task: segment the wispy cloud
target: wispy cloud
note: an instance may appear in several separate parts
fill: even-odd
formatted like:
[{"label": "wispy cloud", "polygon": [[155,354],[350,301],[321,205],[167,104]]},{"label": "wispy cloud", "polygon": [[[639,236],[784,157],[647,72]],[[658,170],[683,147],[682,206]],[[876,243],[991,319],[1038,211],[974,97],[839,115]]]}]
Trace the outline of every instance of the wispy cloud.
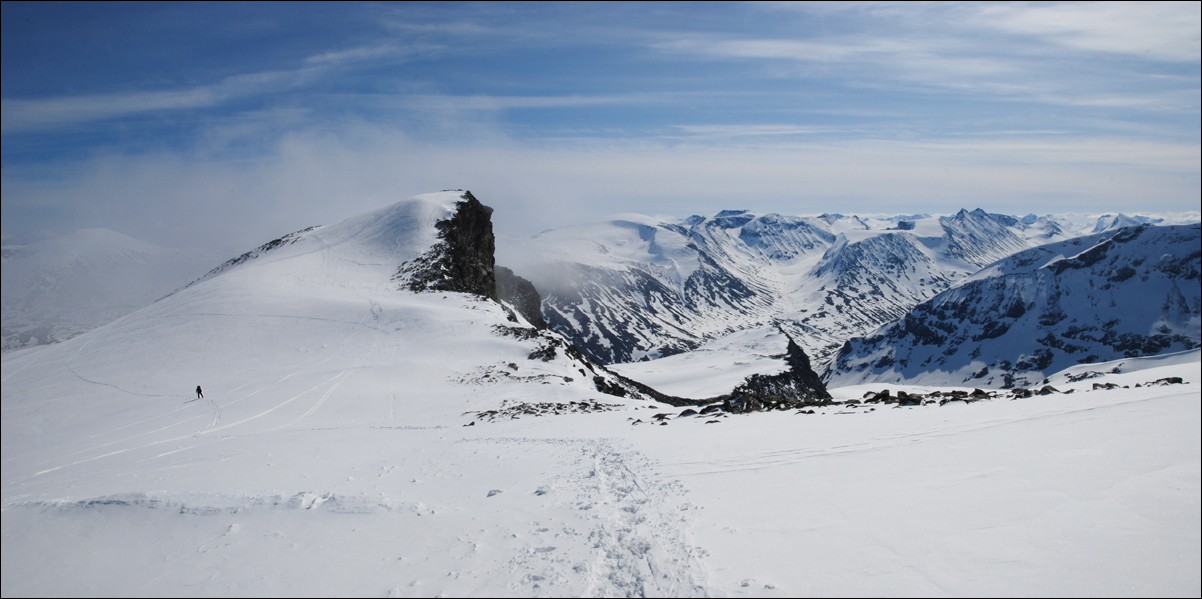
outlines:
[{"label": "wispy cloud", "polygon": [[163,111],[209,108],[240,99],[278,93],[310,86],[340,68],[380,60],[400,61],[414,52],[414,48],[390,46],[371,46],[333,51],[311,56],[302,61],[302,66],[293,69],[255,72],[226,77],[215,83],[186,88],[31,99],[5,99],[0,112],[0,133],[7,134],[45,131],[85,123]]},{"label": "wispy cloud", "polygon": [[675,125],[675,129],[688,136],[699,138],[720,138],[752,137],[757,138],[825,134],[840,132],[847,132],[846,128],[814,126],[801,126],[770,124],[741,124],[739,125]]},{"label": "wispy cloud", "polygon": [[818,40],[723,38],[711,35],[699,36],[695,35],[654,43],[655,49],[680,55],[716,59],[760,59],[793,62],[803,67],[797,74],[803,76],[823,76],[853,81],[857,85],[876,85],[885,81],[915,83],[946,88],[986,88],[992,93],[1023,88],[1019,75],[1028,70],[1019,60],[999,55],[976,55],[972,46],[950,39],[899,38],[886,39],[863,36],[847,36]]},{"label": "wispy cloud", "polygon": [[971,24],[1013,34],[1036,37],[1048,43],[1084,50],[1128,55],[1147,59],[1179,62],[1198,61],[1202,52],[1202,13],[1195,2],[1072,2],[1053,4],[982,4],[971,20]]},{"label": "wispy cloud", "polygon": [[[787,76],[843,80],[845,85],[884,89],[964,93],[993,99],[1044,102],[1085,106],[1135,107],[1197,112],[1197,77],[1175,81],[1130,65],[1103,67],[1101,62],[1119,57],[1164,63],[1186,63],[1200,60],[1200,18],[1196,3],[1123,3],[1103,2],[1056,4],[937,4],[903,8],[896,3],[800,4],[784,5],[806,17],[826,19],[853,14],[867,21],[854,29],[836,28],[831,32],[803,27],[797,37],[750,37],[732,33],[666,33],[647,45],[654,50],[684,58],[759,61],[758,69]],[[764,8],[779,14],[782,5],[769,5]],[[771,64],[793,64],[783,70]]]},{"label": "wispy cloud", "polygon": [[609,105],[664,104],[679,100],[683,94],[657,93],[635,93],[584,95],[512,96],[475,94],[471,95],[416,94],[377,95],[373,97],[377,101],[419,110],[440,111],[495,111],[534,108],[554,108]]},{"label": "wispy cloud", "polygon": [[[115,78],[67,87],[30,70],[20,82],[42,96],[4,96],[0,129],[4,136],[3,205],[5,227],[102,226],[135,233],[162,230],[167,242],[197,225],[242,245],[434,189],[470,187],[497,207],[498,227],[521,233],[619,211],[690,213],[739,205],[786,213],[826,211],[934,211],[976,206],[1010,212],[1106,207],[1121,211],[1154,199],[1161,210],[1196,204],[1199,186],[1198,14],[1195,5],[875,3],[723,4],[679,8],[672,4],[528,5],[397,4],[349,6],[350,17],[314,35],[286,18],[263,21],[276,37],[246,35],[232,51],[220,35],[190,30],[209,53],[194,64],[122,62]],[[226,5],[187,5],[218,23],[230,14]]]},{"label": "wispy cloud", "polygon": [[267,72],[229,77],[216,84],[199,86],[178,90],[164,90],[64,97],[30,100],[6,99],[0,112],[0,132],[5,134],[48,130],[93,121],[97,121],[150,112],[210,107],[237,98],[268,93],[296,86],[313,73],[309,68],[293,71]]},{"label": "wispy cloud", "polygon": [[403,59],[421,49],[429,50],[442,47],[440,46],[427,46],[420,48],[409,46],[403,47],[392,45],[377,45],[371,46],[359,47],[327,52],[306,58],[304,62],[309,65],[335,66],[345,64],[384,59],[389,60]]},{"label": "wispy cloud", "polygon": [[[54,210],[62,227],[80,226],[80,219],[167,245],[198,230],[229,248],[248,247],[276,235],[318,223],[328,223],[432,189],[469,188],[495,208],[499,233],[524,234],[617,212],[657,212],[684,215],[737,206],[784,213],[914,211],[945,211],[978,206],[1001,212],[1098,209],[1134,210],[1153,197],[1159,210],[1185,210],[1194,207],[1200,154],[1198,144],[1153,142],[1118,138],[1072,139],[1035,134],[938,142],[861,139],[806,141],[770,134],[750,137],[761,142],[722,146],[709,143],[584,140],[521,142],[485,131],[437,143],[417,140],[398,130],[367,123],[339,128],[298,131],[280,137],[269,156],[244,162],[214,161],[195,155],[169,153],[98,157],[58,167],[52,182],[27,169],[6,168],[3,175],[5,223],[11,210]],[[699,133],[722,132],[718,127],[693,129]],[[92,206],[105,206],[99,223]]]}]

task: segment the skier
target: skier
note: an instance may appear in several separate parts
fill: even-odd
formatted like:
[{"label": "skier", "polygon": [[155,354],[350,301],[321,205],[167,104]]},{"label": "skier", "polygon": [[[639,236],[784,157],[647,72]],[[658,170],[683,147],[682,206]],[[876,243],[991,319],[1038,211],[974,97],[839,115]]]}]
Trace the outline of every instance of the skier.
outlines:
[{"label": "skier", "polygon": [[201,386],[197,385],[196,390],[197,398],[199,399],[203,398],[203,394],[202,391]]}]

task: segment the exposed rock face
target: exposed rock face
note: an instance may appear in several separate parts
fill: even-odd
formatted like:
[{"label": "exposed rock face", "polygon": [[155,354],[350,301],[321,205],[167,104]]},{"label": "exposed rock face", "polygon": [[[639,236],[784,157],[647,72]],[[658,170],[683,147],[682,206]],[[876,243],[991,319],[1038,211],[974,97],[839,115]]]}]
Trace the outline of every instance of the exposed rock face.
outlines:
[{"label": "exposed rock face", "polygon": [[792,409],[829,402],[831,398],[819,376],[812,368],[808,357],[800,347],[786,334],[788,340],[786,360],[790,367],[788,371],[774,375],[755,374],[750,376],[724,400],[724,407],[729,412],[746,412],[777,409]]},{"label": "exposed rock face", "polygon": [[427,252],[418,258],[401,266],[396,278],[408,275],[408,289],[414,291],[450,291],[476,294],[494,300],[498,300],[494,256],[495,242],[491,221],[492,208],[482,205],[470,192],[465,191],[454,215],[449,219],[437,223],[439,241]]},{"label": "exposed rock face", "polygon": [[528,322],[541,329],[547,326],[541,312],[541,297],[531,282],[517,275],[510,269],[503,266],[495,266],[497,295],[499,300],[511,304]]},{"label": "exposed rock face", "polygon": [[536,329],[516,327],[498,327],[497,334],[539,341],[539,346],[529,354],[529,359],[548,361],[560,359],[560,352],[577,365],[582,375],[591,376],[598,392],[616,396],[660,401],[674,405],[690,405],[697,401],[669,396],[612,372],[585,356],[575,346],[547,328],[541,314],[541,299],[533,284],[504,267],[496,267],[494,255],[495,242],[491,222],[492,209],[483,205],[469,192],[464,193],[452,218],[437,223],[439,241],[417,259],[402,264],[394,278],[412,291],[450,291],[476,294],[496,301],[503,300],[512,304]]}]

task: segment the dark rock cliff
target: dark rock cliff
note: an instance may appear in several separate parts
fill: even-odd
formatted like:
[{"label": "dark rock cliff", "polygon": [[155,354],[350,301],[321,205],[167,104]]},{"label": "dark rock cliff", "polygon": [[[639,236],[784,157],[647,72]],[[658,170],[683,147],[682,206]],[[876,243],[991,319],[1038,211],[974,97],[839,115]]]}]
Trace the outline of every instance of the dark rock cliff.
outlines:
[{"label": "dark rock cliff", "polygon": [[499,300],[511,304],[528,322],[541,329],[546,328],[547,325],[541,313],[542,300],[532,282],[515,274],[511,269],[503,266],[495,266],[497,295]]},{"label": "dark rock cliff", "polygon": [[480,203],[469,191],[465,191],[452,218],[436,223],[439,241],[423,255],[412,261],[402,264],[395,279],[407,280],[406,287],[413,291],[450,291],[476,294],[494,300],[498,300],[494,258],[495,240],[492,229],[491,216],[493,209]]},{"label": "dark rock cliff", "polygon": [[831,398],[819,376],[812,368],[808,357],[787,333],[788,342],[785,359],[790,368],[785,372],[774,375],[757,374],[750,376],[724,399],[724,408],[730,412],[745,412],[778,409],[791,409],[829,402]]}]

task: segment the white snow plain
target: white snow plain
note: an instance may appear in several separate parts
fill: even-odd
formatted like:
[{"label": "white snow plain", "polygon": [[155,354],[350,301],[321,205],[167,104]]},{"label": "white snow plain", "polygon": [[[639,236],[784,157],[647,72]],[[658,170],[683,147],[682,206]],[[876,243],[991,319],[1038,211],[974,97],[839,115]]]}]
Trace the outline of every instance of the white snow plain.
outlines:
[{"label": "white snow plain", "polygon": [[[0,366],[2,595],[241,596],[253,595],[528,596],[1074,595],[1199,596],[1201,364],[1198,354],[1094,366],[1099,375],[1060,387],[1082,389],[1071,394],[914,407],[855,404],[740,416],[678,416],[682,409],[601,395],[573,360],[561,353],[549,361],[529,357],[537,342],[499,334],[497,327],[517,327],[499,305],[461,294],[400,292],[390,280],[399,262],[417,255],[434,240],[427,227],[448,211],[455,196],[437,193],[311,233],[109,324],[63,343],[6,353]],[[838,399],[858,398],[874,386],[832,389]],[[1168,376],[1183,376],[1184,385],[1145,385]],[[1093,391],[1092,384],[1107,381],[1130,387]]]}]

